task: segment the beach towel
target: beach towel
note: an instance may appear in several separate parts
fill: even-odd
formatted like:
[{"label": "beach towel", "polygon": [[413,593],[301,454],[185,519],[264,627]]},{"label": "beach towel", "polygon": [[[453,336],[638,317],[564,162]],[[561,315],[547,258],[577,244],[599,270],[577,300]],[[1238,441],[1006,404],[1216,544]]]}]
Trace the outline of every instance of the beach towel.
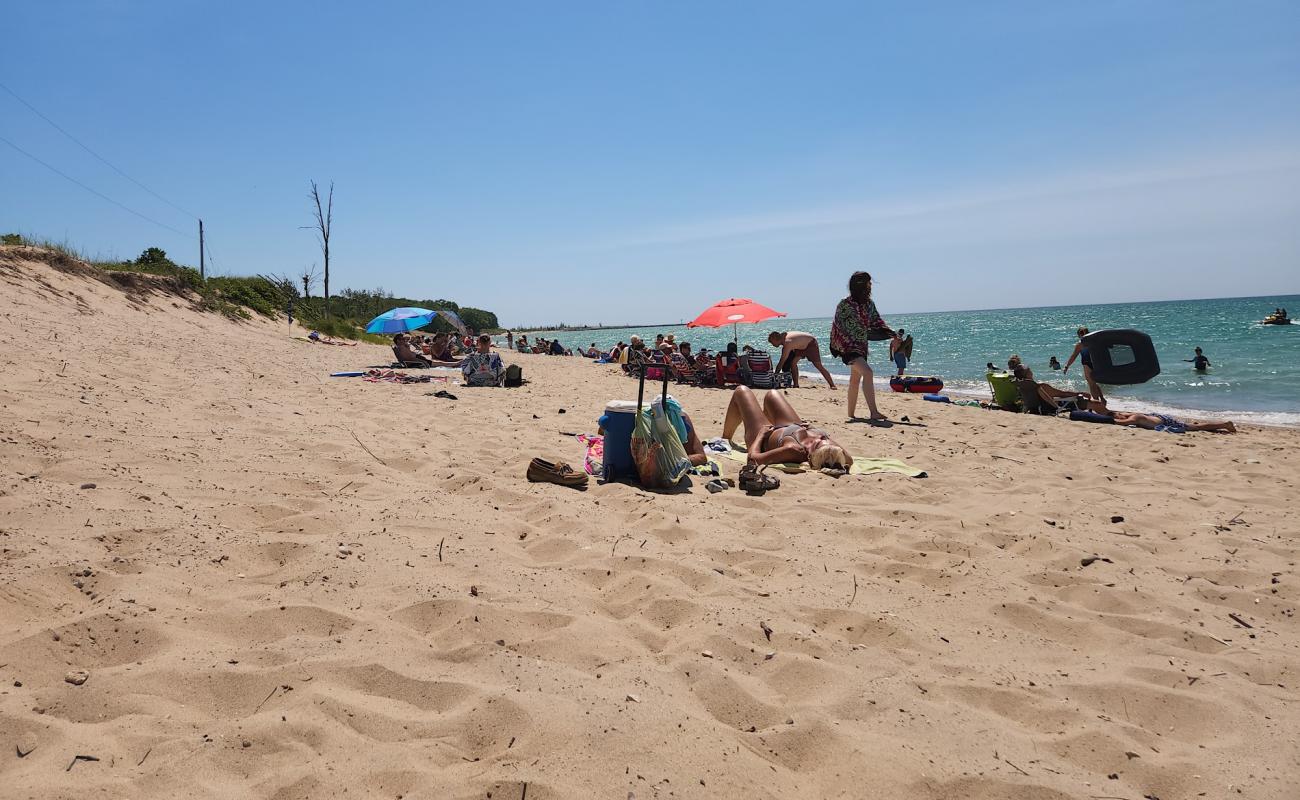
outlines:
[{"label": "beach towel", "polygon": [[[850,454],[853,462],[848,473],[854,475],[865,475],[887,473],[894,473],[916,478],[928,477],[928,473],[898,459],[884,458],[867,458]],[[740,462],[747,462],[747,450],[744,444],[731,441],[729,451],[719,452],[723,457]],[[802,463],[782,463],[768,466],[790,474],[813,471],[809,465]]]},{"label": "beach towel", "polygon": [[362,377],[365,382],[383,382],[405,384],[426,383],[436,381],[446,382],[447,378],[443,376],[434,376],[426,374],[416,376],[407,374],[389,369],[371,369]]},{"label": "beach towel", "polygon": [[579,434],[576,438],[585,445],[584,469],[587,474],[598,478],[603,476],[604,446],[604,436],[597,434]]}]

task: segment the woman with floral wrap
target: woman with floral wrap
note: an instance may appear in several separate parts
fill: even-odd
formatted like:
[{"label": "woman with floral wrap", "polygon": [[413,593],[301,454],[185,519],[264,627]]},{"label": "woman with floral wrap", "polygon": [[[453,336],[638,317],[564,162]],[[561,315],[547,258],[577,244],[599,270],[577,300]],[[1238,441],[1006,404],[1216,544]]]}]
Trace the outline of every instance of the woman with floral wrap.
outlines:
[{"label": "woman with floral wrap", "polygon": [[839,357],[851,370],[848,391],[848,412],[851,419],[857,418],[855,413],[859,388],[865,397],[872,421],[887,419],[876,406],[873,372],[867,361],[869,341],[881,341],[891,338],[893,334],[879,314],[871,295],[872,278],[868,272],[859,271],[852,275],[849,282],[849,296],[840,301],[836,309],[831,330],[830,348],[832,355]]}]

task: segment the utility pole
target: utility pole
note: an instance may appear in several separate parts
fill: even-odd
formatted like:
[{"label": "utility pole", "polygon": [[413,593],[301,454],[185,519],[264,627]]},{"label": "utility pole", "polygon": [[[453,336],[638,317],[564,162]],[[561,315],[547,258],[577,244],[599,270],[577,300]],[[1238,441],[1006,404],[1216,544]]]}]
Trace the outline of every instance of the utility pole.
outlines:
[{"label": "utility pole", "polygon": [[203,221],[199,218],[199,231],[200,253],[200,272],[201,278],[205,278],[205,258],[204,253],[205,249],[204,242],[204,230]]}]

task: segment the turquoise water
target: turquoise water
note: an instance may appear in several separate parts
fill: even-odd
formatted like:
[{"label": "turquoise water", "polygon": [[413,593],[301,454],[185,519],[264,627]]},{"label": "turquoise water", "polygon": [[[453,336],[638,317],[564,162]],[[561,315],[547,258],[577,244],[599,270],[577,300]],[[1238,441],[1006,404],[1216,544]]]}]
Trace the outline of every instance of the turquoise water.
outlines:
[{"label": "turquoise water", "polygon": [[[892,328],[905,328],[915,338],[914,357],[907,374],[942,376],[950,393],[986,396],[985,363],[991,361],[1002,367],[1014,352],[1033,368],[1037,378],[1063,388],[1086,390],[1077,362],[1066,376],[1047,367],[1054,354],[1064,365],[1076,342],[1075,329],[1135,328],[1150,334],[1157,348],[1163,373],[1149,383],[1105,390],[1114,407],[1169,411],[1208,418],[1224,417],[1265,424],[1300,425],[1300,324],[1266,327],[1259,322],[1276,307],[1286,307],[1294,317],[1300,316],[1300,294],[1268,297],[907,314],[882,313]],[[540,333],[569,347],[588,346],[593,342],[604,349],[637,333],[650,342],[656,333],[670,334],[697,347],[722,348],[732,339],[732,329],[687,329],[683,325],[576,332]],[[770,330],[799,329],[817,335],[822,344],[823,360],[834,375],[847,377],[847,368],[828,353],[830,318],[779,320],[739,327],[740,343],[769,349],[765,337]],[[880,383],[894,372],[885,342],[873,348],[869,358]],[[1201,376],[1182,360],[1191,359],[1195,345],[1201,347],[1214,366]],[[806,380],[817,374],[801,361],[801,373]]]}]

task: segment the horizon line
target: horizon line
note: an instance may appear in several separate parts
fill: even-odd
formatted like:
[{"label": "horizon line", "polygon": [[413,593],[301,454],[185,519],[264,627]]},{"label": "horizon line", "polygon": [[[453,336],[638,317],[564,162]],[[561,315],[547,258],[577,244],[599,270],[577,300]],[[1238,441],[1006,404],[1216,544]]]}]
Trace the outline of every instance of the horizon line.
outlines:
[{"label": "horizon line", "polygon": [[[1082,308],[1114,305],[1171,303],[1261,299],[1271,297],[1300,297],[1300,292],[1295,293],[1216,297],[1178,298],[1155,300],[1139,300],[1098,303],[1010,306],[988,308],[950,309],[927,311],[903,311],[890,313],[905,316],[925,315],[951,313],[970,313],[1035,309],[1049,309]],[[688,324],[684,321],[676,323],[656,323],[634,324],[616,326],[595,324],[583,325],[570,325],[563,329],[555,325],[521,326],[501,326],[503,330],[538,331],[562,332],[566,330],[610,330],[664,327],[682,327]],[[795,320],[804,319],[826,319],[833,315],[803,317],[799,316],[775,318]]]}]

